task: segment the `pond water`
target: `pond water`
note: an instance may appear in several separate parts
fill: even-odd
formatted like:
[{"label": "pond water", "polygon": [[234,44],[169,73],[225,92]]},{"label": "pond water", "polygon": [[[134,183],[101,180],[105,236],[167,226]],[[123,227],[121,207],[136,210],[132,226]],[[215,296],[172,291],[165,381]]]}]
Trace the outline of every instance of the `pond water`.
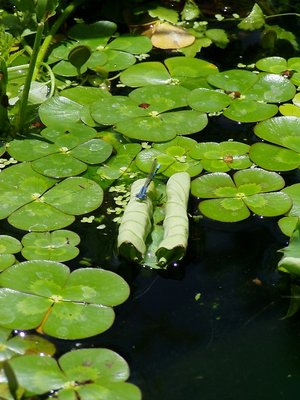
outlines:
[{"label": "pond water", "polygon": [[[300,378],[300,328],[298,318],[282,319],[287,311],[289,303],[289,289],[284,277],[275,269],[280,256],[276,251],[286,245],[276,226],[276,220],[253,219],[239,224],[216,224],[203,220],[199,223],[192,222],[188,255],[185,263],[163,273],[122,263],[114,267],[130,281],[132,292],[130,298],[125,304],[116,308],[116,320],[111,329],[97,337],[81,341],[77,346],[109,347],[125,357],[131,369],[130,381],[141,387],[144,400],[162,399],[167,400],[214,400],[218,398],[225,400],[234,400],[242,398],[246,400],[277,400],[282,399],[295,400],[299,398]],[[90,244],[90,237],[85,239]]]}]

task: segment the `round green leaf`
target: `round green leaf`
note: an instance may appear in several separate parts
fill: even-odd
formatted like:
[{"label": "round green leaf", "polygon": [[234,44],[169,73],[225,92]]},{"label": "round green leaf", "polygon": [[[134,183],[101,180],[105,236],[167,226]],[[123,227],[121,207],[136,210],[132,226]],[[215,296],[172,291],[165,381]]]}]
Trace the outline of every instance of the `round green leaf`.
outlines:
[{"label": "round green leaf", "polygon": [[291,237],[296,228],[298,223],[299,223],[299,219],[298,217],[294,217],[290,216],[292,217],[282,217],[278,222],[279,227],[283,233],[284,234],[287,236]]},{"label": "round green leaf", "polygon": [[16,259],[14,255],[12,254],[0,254],[0,271],[2,271],[7,268],[14,264]]},{"label": "round green leaf", "polygon": [[70,30],[68,31],[68,35],[72,38],[77,40],[89,46],[93,49],[101,46],[105,46],[109,39],[115,32],[117,28],[116,24],[112,22],[108,21],[98,21],[92,24],[88,24],[80,23],[72,26]]},{"label": "round green leaf", "polygon": [[112,125],[121,121],[126,120],[137,117],[147,115],[148,111],[137,106],[139,105],[127,97],[123,96],[113,96],[109,99],[105,98],[101,99],[90,106],[91,114],[97,123],[105,125]]},{"label": "round green leaf", "polygon": [[156,85],[167,84],[171,82],[171,78],[168,72],[162,63],[158,62],[143,62],[132,66],[127,69],[120,74],[120,79],[123,84],[127,86],[134,87],[144,86],[151,85]]},{"label": "round green leaf", "polygon": [[293,205],[292,209],[289,212],[289,216],[293,216],[300,217],[300,183],[297,183],[290,186],[285,187],[282,191],[290,196],[291,200],[292,198]]},{"label": "round green leaf", "polygon": [[62,60],[58,62],[58,63],[54,65],[53,70],[54,73],[63,77],[72,77],[77,76],[86,72],[87,70],[87,65],[85,64],[81,66],[79,70],[72,64],[68,61]]},{"label": "round green leaf", "polygon": [[272,56],[274,57],[269,57],[263,58],[257,61],[256,63],[256,67],[262,71],[274,73],[280,73],[288,69],[287,65],[287,61],[284,58],[276,56]]},{"label": "round green leaf", "polygon": [[39,159],[32,162],[32,168],[41,174],[55,178],[64,178],[79,175],[87,169],[87,165],[79,160],[71,156],[71,154],[57,153]]},{"label": "round green leaf", "polygon": [[44,201],[59,210],[67,214],[78,215],[87,213],[96,209],[101,205],[103,198],[103,191],[97,183],[91,180],[81,177],[75,177],[71,178],[67,178],[48,191],[43,197]]},{"label": "round green leaf", "polygon": [[[104,50],[106,57],[106,61],[104,65],[100,68],[110,72],[123,70],[127,68],[128,68],[134,64],[135,64],[136,60],[135,56],[129,53],[124,52],[115,50],[107,49]],[[93,68],[97,71],[97,67]]]},{"label": "round green leaf", "polygon": [[0,254],[9,253],[13,254],[17,253],[21,251],[22,247],[21,243],[15,238],[11,236],[5,235],[0,235]]},{"label": "round green leaf", "polygon": [[283,146],[295,151],[300,152],[300,142],[299,137],[300,131],[299,118],[291,116],[286,116],[282,117],[277,117],[261,122],[255,126],[254,130],[255,134],[259,137],[275,144]]},{"label": "round green leaf", "polygon": [[173,79],[189,78],[190,79],[195,78],[206,77],[210,75],[216,74],[218,72],[218,68],[213,64],[204,60],[198,58],[190,57],[184,57],[181,56],[177,57],[173,57],[165,59],[165,63]]},{"label": "round green leaf", "polygon": [[284,104],[279,106],[279,110],[281,114],[285,116],[289,116],[300,117],[300,107],[293,104],[291,104],[287,103],[289,104]]},{"label": "round green leaf", "polygon": [[184,111],[171,112],[155,115],[148,117],[141,117],[119,122],[116,125],[116,130],[128,137],[142,141],[163,142],[173,139],[177,135],[181,135],[195,133],[201,131],[207,124],[207,115],[199,112],[190,110],[182,110]]},{"label": "round green leaf", "polygon": [[[71,149],[78,145],[83,143],[97,136],[96,130],[91,127],[78,123],[66,122],[68,123],[61,123],[56,126],[51,126],[46,128],[41,131],[41,136],[46,139],[53,142],[62,150],[61,148],[67,147],[67,149]],[[68,150],[64,149],[65,153]]]},{"label": "round green leaf", "polygon": [[154,86],[147,86],[133,90],[128,96],[141,107],[146,107],[147,111],[154,111],[161,112],[169,110],[176,108],[185,107],[187,104],[187,97],[190,92],[189,90],[180,86],[168,85],[158,85]]},{"label": "round green leaf", "polygon": [[154,115],[152,116],[139,117],[121,121],[117,123],[115,129],[119,132],[131,139],[136,139],[142,141],[149,141],[156,142],[167,141],[172,139],[176,136],[177,132],[174,130],[174,126],[165,121],[162,115]]},{"label": "round green leaf", "polygon": [[243,143],[237,142],[230,141],[226,142],[217,143],[213,142],[209,142],[197,143],[195,147],[191,150],[190,155],[193,158],[201,160],[202,165],[207,171],[214,172],[224,172],[228,171],[232,169],[242,169],[250,167],[252,163],[250,161],[248,156],[249,146]]},{"label": "round green leaf", "polygon": [[[0,303],[1,309],[0,324],[9,328],[13,325],[14,329],[31,329],[39,326],[39,330],[56,337],[70,339],[77,339],[95,335],[104,331],[110,327],[114,319],[114,310],[108,305],[117,305],[126,300],[129,294],[129,288],[126,282],[119,276],[112,272],[90,268],[78,269],[70,274],[69,270],[64,264],[43,260],[39,261],[35,260],[17,264],[4,271],[0,276],[0,285],[4,288],[0,289]],[[15,302],[11,303],[14,296]]]},{"label": "round green leaf", "polygon": [[111,154],[113,149],[112,145],[100,139],[92,139],[80,145],[69,152],[74,157],[80,160],[89,164],[96,164],[104,162]]},{"label": "round green leaf", "polygon": [[70,272],[68,267],[63,264],[47,260],[35,260],[31,261],[27,261],[17,264],[16,264],[5,271],[0,275],[0,286],[11,289],[19,292],[23,292],[27,294],[32,294],[44,297],[50,297],[54,295],[61,295],[62,288],[67,282]]},{"label": "round green leaf", "polygon": [[6,342],[6,346],[12,351],[14,355],[32,354],[51,355],[55,354],[55,348],[54,344],[40,336],[29,334],[24,334],[24,331],[22,335],[17,335],[11,338]]},{"label": "round green leaf", "polygon": [[84,299],[80,302],[76,302],[62,301],[55,304],[52,309],[47,319],[43,324],[43,330],[45,334],[63,339],[73,340],[93,336],[101,333],[110,328],[113,323],[115,315],[112,308],[96,304],[85,304]]},{"label": "round green leaf", "polygon": [[14,212],[9,216],[8,221],[11,225],[19,229],[42,232],[44,231],[60,229],[65,227],[71,224],[76,218],[72,215],[68,215],[62,212],[58,209],[42,202],[35,201],[25,205]]},{"label": "round green leaf", "polygon": [[223,199],[217,199],[207,200],[200,202],[199,207],[200,212],[207,217],[222,222],[237,222],[245,219],[249,217],[250,213],[249,211],[241,199],[235,198],[225,198]]},{"label": "round green leaf", "polygon": [[14,140],[9,143],[8,149],[8,153],[14,158],[19,161],[29,161],[34,160],[47,155],[55,153],[59,151],[59,147],[52,143],[50,143],[45,140],[27,139],[21,140]]},{"label": "round green leaf", "polygon": [[232,101],[232,100],[227,94],[213,90],[204,88],[193,89],[188,98],[188,103],[190,107],[198,111],[205,112],[218,112],[222,110],[228,106]]},{"label": "round green leaf", "polygon": [[111,96],[111,95],[108,91],[104,90],[99,90],[99,88],[83,86],[78,86],[66,89],[65,89],[60,92],[61,96],[62,96],[83,105],[88,105],[102,98],[107,98]]},{"label": "round green leaf", "polygon": [[300,163],[300,153],[295,152],[295,151],[272,145],[265,143],[256,143],[251,146],[250,151],[250,157],[253,162],[259,166],[268,170],[281,171],[289,171],[299,167]]},{"label": "round green leaf", "polygon": [[263,120],[269,118],[273,116],[278,112],[278,106],[271,104],[260,103],[252,100],[236,100],[223,112],[224,116],[235,121],[242,122],[254,122]]},{"label": "round green leaf", "polygon": [[274,172],[266,171],[264,169],[256,168],[249,168],[251,169],[241,170],[236,172],[233,177],[235,183],[238,188],[243,185],[251,183],[254,183],[260,187],[260,192],[268,192],[282,189],[285,184],[284,179],[278,174]]},{"label": "round green leaf", "polygon": [[148,37],[139,35],[139,36],[130,35],[126,34],[123,34],[115,39],[106,46],[110,49],[113,49],[122,51],[127,52],[133,54],[138,54],[147,53],[152,49],[152,45],[151,41]]},{"label": "round green leaf", "polygon": [[243,93],[251,88],[257,80],[257,75],[249,71],[243,70],[230,70],[222,72],[216,73],[208,76],[208,82],[212,85],[222,89],[229,92],[238,92]]},{"label": "round green leaf", "polygon": [[294,85],[290,81],[284,77],[280,75],[272,74],[259,74],[258,79],[255,83],[250,89],[245,92],[245,98],[248,99],[260,101],[265,101],[270,103],[274,103],[288,101],[295,95],[296,89]]},{"label": "round green leaf", "polygon": [[202,175],[191,182],[191,193],[195,196],[202,198],[216,198],[220,197],[218,193],[219,188],[222,187],[235,188],[234,183],[229,175],[225,173],[214,173],[210,174]]},{"label": "round green leaf", "polygon": [[[0,288],[0,308],[1,306],[0,325],[12,329],[28,330],[38,326],[42,321],[45,314],[53,302],[49,300],[50,299],[29,295],[31,294],[22,293],[8,288]],[[12,268],[15,266],[13,266],[5,270],[2,274]]]},{"label": "round green leaf", "polygon": [[259,215],[267,217],[272,217],[284,214],[284,213],[288,212],[292,205],[292,202],[289,196],[281,192],[275,193],[268,193],[258,194],[245,198],[244,201],[251,211]]},{"label": "round green leaf", "polygon": [[31,393],[38,394],[42,394],[60,388],[65,384],[66,380],[62,372],[59,368],[55,359],[50,357],[42,357],[35,355],[27,355],[15,358],[9,361],[17,378],[19,385],[23,387]]},{"label": "round green leaf", "polygon": [[119,355],[111,350],[103,348],[96,349],[81,349],[69,352],[60,357],[58,363],[69,381],[77,381],[81,382],[89,379],[94,382],[100,383],[104,385],[109,382],[118,382],[127,380],[129,376],[129,370],[128,365],[124,359]]},{"label": "round green leaf", "polygon": [[81,121],[81,113],[83,112],[84,106],[63,96],[53,97],[43,103],[39,108],[39,115],[42,121],[45,125],[58,126],[63,126],[71,122],[72,123]]},{"label": "round green leaf", "polygon": [[80,241],[79,236],[74,232],[66,230],[57,230],[53,232],[34,233],[34,232],[29,233],[22,238],[23,249],[22,250],[22,255],[28,260],[40,259],[57,261],[61,262],[70,260],[74,258],[80,253],[76,246]]}]

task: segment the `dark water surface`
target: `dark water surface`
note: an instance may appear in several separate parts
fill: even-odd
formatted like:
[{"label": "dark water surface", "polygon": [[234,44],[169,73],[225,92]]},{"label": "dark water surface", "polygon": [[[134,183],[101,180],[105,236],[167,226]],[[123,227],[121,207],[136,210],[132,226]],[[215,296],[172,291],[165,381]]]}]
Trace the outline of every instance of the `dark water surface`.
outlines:
[{"label": "dark water surface", "polygon": [[[285,245],[283,239],[276,234],[276,224],[260,219],[250,223],[207,226],[202,223],[191,226],[189,258],[183,268],[175,268],[163,276],[156,272],[141,268],[131,275],[131,295],[128,301],[116,309],[116,320],[111,329],[99,336],[82,342],[82,346],[109,347],[125,357],[131,369],[130,381],[141,387],[144,400],[272,400],[298,400],[300,396],[300,326],[298,317],[281,320],[287,311],[289,302],[287,286],[282,276],[276,269],[279,256],[276,250]],[[121,269],[129,277],[135,266],[124,264]]]}]

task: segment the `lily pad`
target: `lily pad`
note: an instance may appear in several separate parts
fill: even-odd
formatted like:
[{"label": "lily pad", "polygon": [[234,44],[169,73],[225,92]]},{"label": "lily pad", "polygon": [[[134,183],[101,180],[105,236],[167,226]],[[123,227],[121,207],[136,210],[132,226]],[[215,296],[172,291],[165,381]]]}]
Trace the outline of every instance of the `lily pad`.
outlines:
[{"label": "lily pad", "polygon": [[[282,171],[286,171],[297,168],[300,163],[299,117],[287,116],[285,117],[277,117],[261,122],[255,126],[254,131],[257,136],[261,138],[277,145],[275,146],[263,143],[257,143],[251,146],[250,156],[253,161],[264,168]],[[267,152],[269,156],[265,158],[265,152]]]},{"label": "lily pad", "polygon": [[15,238],[11,236],[5,235],[0,235],[0,271],[1,271],[14,264],[15,260],[15,258],[14,254],[20,252],[22,248],[22,244]]},{"label": "lily pad", "polygon": [[299,86],[300,82],[300,57],[294,57],[287,60],[285,58],[277,56],[271,56],[273,57],[268,57],[260,59],[256,62],[256,66],[259,70],[267,72],[280,74],[290,79],[293,84]]},{"label": "lily pad", "polygon": [[10,361],[10,365],[17,378],[18,383],[30,393],[41,394],[55,390],[59,399],[74,399],[76,396],[82,400],[106,398],[113,400],[123,399],[126,400],[141,400],[141,394],[139,390],[135,385],[125,382],[128,378],[129,374],[129,369],[125,360],[116,353],[111,350],[103,348],[97,349],[83,349],[77,350],[67,353],[60,357],[58,361],[50,358],[27,355]]},{"label": "lily pad", "polygon": [[299,167],[300,163],[300,151],[299,153],[292,150],[277,146],[264,143],[256,143],[251,146],[249,155],[252,161],[259,166],[268,170],[281,171],[289,171]]},{"label": "lily pad", "polygon": [[[272,117],[277,113],[278,109],[277,105],[266,103],[272,103],[283,102],[291,99],[295,94],[295,86],[289,81],[282,76],[274,74],[267,74],[263,73],[257,74],[244,70],[230,70],[211,75],[207,78],[209,83],[214,86],[225,91],[233,100],[224,111],[224,115],[229,118],[241,122],[251,122],[260,121]],[[197,107],[203,95],[200,90],[199,94],[200,100],[197,99],[197,92],[192,99],[197,109]],[[214,101],[211,101],[207,104],[212,107],[212,111],[219,110],[222,103],[216,105]],[[219,101],[223,100],[225,105],[225,98],[218,97]]]},{"label": "lily pad", "polygon": [[120,75],[121,82],[127,86],[136,87],[151,85],[157,85],[174,83],[179,84],[188,88],[193,88],[201,86],[207,87],[206,78],[209,74],[214,74],[219,71],[215,65],[206,61],[190,57],[173,57],[165,60],[166,67],[161,63],[153,61],[136,64],[123,71]]},{"label": "lily pad", "polygon": [[52,336],[68,339],[77,339],[95,335],[104,331],[110,327],[114,318],[114,313],[112,307],[125,301],[129,294],[129,288],[125,281],[119,276],[111,272],[93,268],[79,269],[71,273],[65,265],[51,261],[41,261],[35,260],[21,263],[6,269],[0,276],[0,299],[1,309],[0,324],[5,327],[16,329],[36,329]]},{"label": "lily pad", "polygon": [[[164,94],[161,86],[158,87],[156,96],[152,89],[144,88],[133,92],[129,98],[124,96],[115,96],[110,99],[103,99],[92,104],[91,107],[91,114],[97,123],[110,125],[114,124],[117,131],[130,138],[145,141],[159,142],[171,140],[178,135],[191,134],[202,130],[207,124],[207,116],[197,111],[189,110],[162,112],[185,105],[185,97],[187,90],[180,88],[168,88]],[[174,100],[169,101],[172,94],[174,94]]]},{"label": "lily pad", "polygon": [[283,178],[274,172],[269,172],[258,168],[256,169],[247,169],[238,171],[233,175],[233,179],[228,175],[224,173],[214,173],[201,176],[193,181],[191,189],[192,194],[201,198],[209,198],[212,200],[205,200],[200,202],[199,207],[200,211],[206,216],[213,219],[224,222],[234,222],[242,220],[251,215],[250,211],[263,216],[277,216],[285,213],[292,207],[292,202],[289,196],[282,192],[273,192],[284,187],[284,182]]},{"label": "lily pad", "polygon": [[76,247],[80,241],[80,237],[74,232],[66,230],[57,230],[53,232],[45,232],[41,233],[33,232],[29,233],[22,238],[23,249],[22,250],[22,255],[28,260],[34,260],[38,259],[43,260],[49,260],[62,262],[70,260],[76,257],[79,253],[79,249]]},{"label": "lily pad", "polygon": [[[44,175],[56,178],[61,178],[78,175],[87,169],[87,164],[99,164],[107,159],[110,155],[112,151],[112,146],[108,143],[100,139],[92,139],[97,133],[94,129],[80,124],[71,124],[67,130],[46,128],[42,133],[44,140],[32,139],[14,140],[10,142],[8,150],[11,156],[20,161],[32,161],[32,168],[36,171]],[[55,143],[49,143],[48,140],[53,140]]]},{"label": "lily pad", "polygon": [[[68,44],[62,43],[54,49],[53,54],[49,55],[52,62],[60,60],[53,68],[54,73],[67,77],[70,76],[77,76],[79,72],[82,74],[88,69],[100,72],[104,75],[108,75],[109,72],[123,70],[136,63],[135,54],[144,54],[150,51],[152,47],[150,39],[144,36],[126,35],[118,37],[110,41],[113,34],[116,29],[116,25],[108,21],[99,21],[90,25],[82,23],[73,26],[69,31],[69,37],[76,40]],[[81,62],[79,66],[74,64],[74,52],[78,56],[78,49],[89,49],[84,52],[85,57],[79,59]]]},{"label": "lily pad", "polygon": [[60,229],[70,224],[75,220],[74,215],[79,215],[92,211],[101,205],[103,198],[103,191],[98,184],[88,179],[81,177],[68,178],[52,188],[55,184],[57,180],[39,174],[31,169],[30,163],[22,163],[5,169],[1,174],[0,179],[1,194],[0,217],[1,219],[9,217],[8,222],[20,229],[36,231],[43,231]]},{"label": "lily pad", "polygon": [[177,172],[188,172],[190,176],[196,176],[203,170],[202,163],[191,158],[190,153],[198,143],[191,138],[179,137],[165,143],[154,144],[152,148],[141,151],[136,158],[136,164],[138,168],[144,172],[149,172],[154,158],[158,160],[160,167],[158,172],[163,174],[166,176],[171,176]]},{"label": "lily pad", "polygon": [[299,117],[286,117],[276,117],[260,123],[255,126],[254,131],[255,134],[262,139],[266,140],[277,145],[288,148],[297,152],[300,152],[300,134]]},{"label": "lily pad", "polygon": [[6,328],[0,327],[0,362],[9,359],[13,357],[20,356],[26,354],[40,354],[52,356],[55,352],[55,346],[50,342],[44,338],[40,336],[31,334],[25,334],[23,331],[21,334],[13,335],[11,330]]},{"label": "lily pad", "polygon": [[287,215],[287,216],[281,218],[278,222],[280,228],[284,234],[291,237],[296,228],[299,223],[300,219],[300,184],[296,183],[283,189],[283,192],[289,195],[292,200],[292,207]]},{"label": "lily pad", "polygon": [[228,141],[219,143],[211,142],[207,142],[197,143],[195,147],[190,152],[190,156],[195,159],[200,161],[205,170],[212,172],[226,172],[232,169],[242,169],[249,168],[252,164],[248,156],[250,146],[239,142]]},{"label": "lily pad", "polygon": [[94,122],[91,117],[89,111],[88,106],[72,100],[66,97],[60,96],[54,96],[44,102],[39,108],[39,115],[41,120],[45,125],[55,127],[68,127],[68,124],[82,121],[86,124],[90,126],[95,126]]},{"label": "lily pad", "polygon": [[193,90],[190,94],[188,98],[188,103],[190,107],[198,111],[210,113],[215,112],[219,112],[228,106],[233,100],[226,94],[222,92],[210,89],[204,88],[198,88]]}]

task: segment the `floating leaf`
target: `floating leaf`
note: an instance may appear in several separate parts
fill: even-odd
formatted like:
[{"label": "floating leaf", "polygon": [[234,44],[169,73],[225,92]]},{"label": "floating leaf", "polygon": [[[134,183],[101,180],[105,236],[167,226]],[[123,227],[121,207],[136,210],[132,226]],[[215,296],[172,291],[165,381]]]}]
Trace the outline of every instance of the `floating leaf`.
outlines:
[{"label": "floating leaf", "polygon": [[259,215],[268,216],[274,216],[283,214],[291,208],[292,203],[290,197],[282,192],[273,192],[281,189],[284,185],[284,181],[280,175],[257,168],[258,169],[247,169],[238,171],[233,175],[233,179],[228,175],[224,173],[215,173],[204,175],[195,179],[192,183],[191,191],[193,195],[204,198],[211,198],[211,200],[205,200],[200,202],[199,207],[200,211],[207,217],[224,222],[234,222],[242,220],[251,215],[248,208],[253,212]]},{"label": "floating leaf", "polygon": [[0,276],[0,299],[1,309],[0,324],[5,327],[17,329],[29,329],[38,328],[47,334],[57,337],[69,339],[82,338],[95,335],[108,329],[112,324],[114,317],[114,313],[111,307],[121,303],[129,296],[129,287],[122,278],[111,272],[93,268],[79,269],[71,273],[65,265],[51,261],[39,261],[35,260],[21,263],[6,269]]},{"label": "floating leaf", "polygon": [[[130,138],[145,141],[159,142],[171,140],[177,135],[189,134],[197,132],[203,129],[207,123],[207,116],[199,112],[191,110],[187,110],[167,112],[162,112],[178,107],[182,107],[185,103],[185,97],[187,90],[183,88],[167,88],[165,95],[160,85],[155,96],[153,89],[143,88],[139,89],[131,94],[130,98],[123,96],[115,96],[110,99],[103,99],[91,105],[91,114],[98,123],[110,125],[114,124],[117,131]],[[174,93],[175,99],[170,101],[170,96]]]},{"label": "floating leaf", "polygon": [[214,74],[219,71],[215,65],[206,61],[190,57],[174,57],[164,60],[166,67],[161,63],[153,61],[140,63],[133,66],[124,71],[120,75],[121,82],[127,86],[135,87],[151,85],[158,85],[174,83],[180,84],[188,88],[192,88],[202,86],[207,87],[206,77],[211,74]]},{"label": "floating leaf", "polygon": [[217,91],[211,89],[203,88],[193,89],[188,98],[188,103],[190,107],[198,111],[211,113],[212,112],[219,112],[231,104],[232,100],[227,94]]},{"label": "floating leaf", "polygon": [[[89,127],[79,124],[70,124],[67,130],[59,129],[47,128],[42,131],[42,136],[48,140],[55,141],[52,144],[45,140],[32,139],[14,140],[10,142],[9,149],[10,155],[19,160],[24,161],[33,160],[32,167],[34,170],[44,175],[56,178],[61,178],[78,175],[87,169],[86,163],[91,164],[96,164],[105,161],[110,155],[112,151],[112,146],[108,143],[100,139],[91,139],[96,135],[96,131]],[[85,142],[85,138],[90,140]]]},{"label": "floating leaf", "polygon": [[76,257],[79,253],[77,246],[80,241],[80,237],[74,232],[66,230],[56,230],[53,232],[45,232],[41,233],[33,232],[29,233],[22,238],[23,249],[22,250],[22,255],[28,260],[33,260],[37,259],[44,260],[49,260],[62,262],[70,260]]},{"label": "floating leaf", "polygon": [[249,168],[252,164],[249,158],[248,154],[249,150],[249,146],[243,143],[230,141],[218,143],[212,142],[207,142],[197,143],[195,147],[191,150],[190,155],[193,158],[197,160],[201,160],[201,163],[206,170],[210,172],[226,172],[232,169],[242,169]]},{"label": "floating leaf", "polygon": [[10,329],[0,327],[0,361],[2,361],[18,356],[26,354],[34,354],[53,355],[55,352],[55,347],[52,343],[40,336],[29,334],[24,333],[13,336]]},{"label": "floating leaf", "polygon": [[39,108],[39,115],[43,123],[48,126],[57,127],[67,126],[70,123],[81,122],[82,120],[89,125],[93,127],[93,122],[90,117],[88,107],[79,103],[62,96],[54,96],[49,99],[42,104]]},{"label": "floating leaf", "polygon": [[77,350],[67,353],[60,357],[58,361],[47,357],[40,357],[33,355],[28,355],[9,361],[12,368],[20,385],[25,388],[29,393],[40,394],[55,390],[60,399],[73,399],[78,396],[82,399],[94,399],[105,396],[112,400],[124,399],[125,400],[141,400],[141,394],[139,390],[135,385],[125,382],[129,375],[129,369],[125,360],[116,353],[108,349],[102,348],[97,349],[83,349]]},{"label": "floating leaf", "polygon": [[296,227],[300,220],[300,184],[297,183],[290,186],[286,187],[282,190],[284,193],[288,194],[292,201],[292,207],[286,217],[281,218],[278,222],[278,224],[283,233],[288,236],[292,236],[293,232],[295,231]]},{"label": "floating leaf", "polygon": [[[251,122],[260,121],[272,117],[277,113],[278,109],[276,105],[266,103],[282,102],[291,99],[295,93],[295,86],[289,81],[282,76],[273,74],[255,74],[251,72],[243,70],[230,70],[208,76],[208,82],[212,85],[224,90],[233,100],[223,112],[226,117],[241,122]],[[216,110],[220,111],[221,104],[216,106],[214,102],[216,98],[225,102],[225,98],[217,97],[209,92],[208,94],[214,100],[207,104],[212,107],[212,111]],[[204,93],[199,92],[200,98],[198,102],[196,91],[195,100],[196,109]]]},{"label": "floating leaf", "polygon": [[270,170],[279,171],[289,171],[299,167],[300,163],[300,152],[298,153],[292,150],[277,146],[264,143],[256,143],[251,146],[249,155],[252,161],[256,164],[263,168]]},{"label": "floating leaf", "polygon": [[0,271],[1,271],[14,264],[15,260],[15,258],[14,254],[20,252],[22,248],[22,246],[20,242],[16,238],[6,235],[0,235]]},{"label": "floating leaf", "polygon": [[284,254],[278,264],[278,268],[280,271],[287,272],[293,275],[298,276],[300,275],[300,258],[299,254],[300,238],[300,224],[298,223],[290,239],[288,246],[283,249],[282,251]]},{"label": "floating leaf", "polygon": [[198,143],[190,138],[182,137],[178,136],[178,137],[165,143],[154,144],[151,149],[146,149],[139,153],[136,159],[136,164],[141,171],[145,172],[149,172],[154,158],[157,158],[160,165],[159,172],[167,176],[171,176],[175,173],[180,172],[188,172],[191,177],[199,174],[203,168],[201,163],[191,158],[190,153]]}]

